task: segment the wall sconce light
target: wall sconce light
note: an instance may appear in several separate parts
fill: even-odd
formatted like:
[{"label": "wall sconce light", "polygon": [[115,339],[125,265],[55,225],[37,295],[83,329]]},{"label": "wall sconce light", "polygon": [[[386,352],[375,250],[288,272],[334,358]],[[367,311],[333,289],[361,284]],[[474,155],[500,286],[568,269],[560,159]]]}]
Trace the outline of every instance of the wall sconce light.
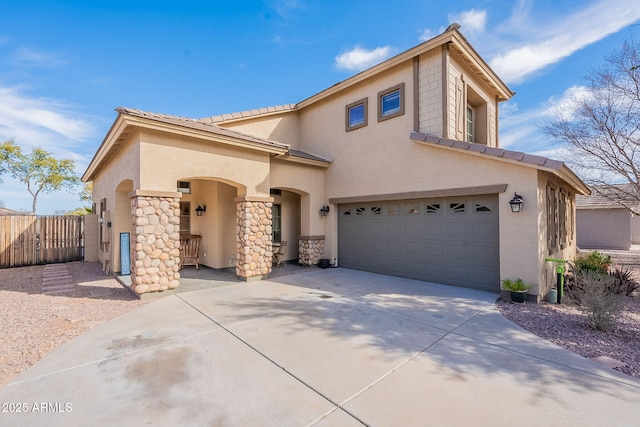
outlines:
[{"label": "wall sconce light", "polygon": [[197,216],[203,216],[204,212],[206,212],[206,206],[205,204],[203,208],[202,206],[198,205],[198,206],[195,210]]},{"label": "wall sconce light", "polygon": [[325,205],[320,209],[320,215],[323,216],[327,216],[330,210],[329,206]]},{"label": "wall sconce light", "polygon": [[521,196],[514,192],[514,196],[509,202],[511,210],[513,213],[517,213],[521,212],[523,205],[523,199]]}]

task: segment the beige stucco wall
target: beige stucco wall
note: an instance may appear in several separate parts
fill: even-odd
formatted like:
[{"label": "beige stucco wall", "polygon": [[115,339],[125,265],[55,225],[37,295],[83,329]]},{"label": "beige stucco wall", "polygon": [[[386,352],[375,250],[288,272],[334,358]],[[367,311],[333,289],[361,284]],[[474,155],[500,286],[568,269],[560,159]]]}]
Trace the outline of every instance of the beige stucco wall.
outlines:
[{"label": "beige stucco wall", "polygon": [[281,205],[281,226],[282,236],[281,241],[287,241],[287,246],[283,260],[294,260],[298,259],[298,238],[301,234],[301,214],[300,207],[301,199],[300,195],[289,191],[283,190],[281,195],[274,195],[274,205],[277,204]]},{"label": "beige stucco wall", "polygon": [[282,143],[291,145],[293,149],[297,147],[300,140],[298,114],[294,112],[287,112],[285,113],[275,114],[267,116],[262,116],[256,119],[247,119],[235,122],[221,123],[220,126]]},{"label": "beige stucco wall", "polygon": [[[197,179],[191,181],[191,193],[183,194],[182,201],[191,201],[190,220],[190,233],[201,235],[200,252],[200,263],[213,268],[225,268],[235,266],[236,256],[236,241],[237,237],[236,224],[236,204],[234,200],[236,196],[236,188],[226,184],[210,180]],[[206,207],[206,212],[200,217],[196,216],[195,210],[198,205]]]},{"label": "beige stucco wall", "polygon": [[626,208],[610,209],[581,209],[577,210],[577,238],[578,246],[582,249],[623,249],[628,250],[631,245],[631,214]]},{"label": "beige stucco wall", "polygon": [[[529,292],[541,296],[545,296],[548,289],[554,286],[556,282],[556,272],[555,274],[556,263],[545,261],[546,258],[551,258],[571,261],[575,259],[577,249],[576,238],[576,223],[575,194],[572,189],[557,178],[541,170],[538,174],[538,228],[539,232],[538,241],[538,246],[539,250],[538,257],[539,273],[538,288]],[[572,216],[573,229],[568,241],[563,248],[559,248],[552,252],[549,250],[547,238],[548,227],[547,206],[547,187],[549,184],[566,191],[570,194],[573,203],[567,208],[572,210],[567,214]]]},{"label": "beige stucco wall", "polygon": [[271,167],[271,182],[272,188],[287,190],[296,193],[300,195],[300,234],[308,236],[311,235],[325,235],[324,223],[318,212],[322,206],[328,203],[325,197],[324,183],[325,177],[325,169],[316,167],[278,160],[273,160]]},{"label": "beige stucco wall", "polygon": [[[140,187],[146,190],[169,191],[175,191],[177,180],[189,178],[207,177],[221,180],[237,187],[239,196],[257,196],[268,197],[270,185],[269,178],[269,154],[246,149],[227,146],[222,144],[182,137],[151,131],[145,131],[141,133],[140,156],[145,159],[141,166],[140,177]],[[169,165],[172,167],[165,167],[160,174],[157,165]]]},{"label": "beige stucco wall", "polygon": [[[108,167],[102,170],[93,181],[93,201],[99,211],[101,199],[106,198],[106,208],[111,216],[112,227],[107,229],[110,236],[110,242],[108,246],[109,257],[111,261],[110,271],[120,271],[119,232],[131,232],[130,204],[128,200],[123,201],[121,197],[116,197],[118,188],[122,189],[121,184],[129,181],[132,188],[139,185],[140,143],[136,140],[139,136],[138,132],[133,132],[129,139],[116,152]],[[104,246],[98,250],[98,258],[100,262],[105,262]],[[116,215],[116,209],[121,213]],[[126,220],[122,219],[126,216]]]}]

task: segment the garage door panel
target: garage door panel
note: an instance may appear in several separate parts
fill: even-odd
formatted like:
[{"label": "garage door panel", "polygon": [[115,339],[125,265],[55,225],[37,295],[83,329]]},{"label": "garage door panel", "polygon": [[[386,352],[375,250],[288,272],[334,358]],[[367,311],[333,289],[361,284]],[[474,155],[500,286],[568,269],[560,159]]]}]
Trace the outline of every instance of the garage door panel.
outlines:
[{"label": "garage door panel", "polygon": [[[468,198],[432,199],[391,202],[378,202],[343,205],[339,206],[338,237],[340,264],[345,267],[441,283],[464,286],[495,291],[499,291],[498,223],[497,195]],[[341,215],[349,210],[352,215]]]},{"label": "garage door panel", "polygon": [[424,252],[425,256],[429,258],[433,258],[437,259],[445,256],[445,245],[440,242],[435,242],[431,243],[427,242],[423,244]]},{"label": "garage door panel", "polygon": [[466,265],[470,258],[472,258],[472,249],[469,245],[457,244],[448,244],[446,248],[446,255],[447,259],[443,262],[461,262]]}]

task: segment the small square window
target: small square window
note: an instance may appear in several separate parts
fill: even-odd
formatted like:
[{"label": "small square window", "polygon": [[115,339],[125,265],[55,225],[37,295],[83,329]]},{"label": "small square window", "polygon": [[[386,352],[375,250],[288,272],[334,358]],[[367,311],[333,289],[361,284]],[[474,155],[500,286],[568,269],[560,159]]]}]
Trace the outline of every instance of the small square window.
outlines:
[{"label": "small square window", "polygon": [[177,184],[177,191],[183,193],[189,194],[191,191],[190,186],[190,182],[186,181],[178,181]]},{"label": "small square window", "polygon": [[369,99],[365,98],[350,104],[346,106],[346,119],[346,131],[350,131],[366,126],[368,122],[367,117],[368,104],[368,100]]},{"label": "small square window", "polygon": [[394,117],[399,116],[404,114],[404,83],[401,83],[378,94],[378,121],[382,121]]}]

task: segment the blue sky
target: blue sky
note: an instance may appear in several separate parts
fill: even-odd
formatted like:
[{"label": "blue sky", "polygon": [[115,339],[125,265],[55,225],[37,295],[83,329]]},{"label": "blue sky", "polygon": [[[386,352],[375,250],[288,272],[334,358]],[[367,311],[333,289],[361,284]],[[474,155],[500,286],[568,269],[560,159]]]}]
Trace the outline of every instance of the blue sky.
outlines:
[{"label": "blue sky", "polygon": [[[500,107],[500,143],[501,147],[559,158],[558,148],[541,133],[540,127],[557,105],[562,105],[570,94],[580,92],[588,71],[603,64],[604,58],[625,40],[640,37],[640,2],[628,0],[564,1],[560,0],[458,1],[299,0],[201,1],[117,1],[16,1],[0,0],[0,140],[13,139],[27,151],[38,145],[60,157],[76,159],[78,174],[82,174],[116,116],[114,108],[121,106],[194,118],[283,104],[296,103],[376,63],[412,47],[442,32],[451,22],[460,22],[463,35],[517,95]],[[4,175],[0,190],[0,200],[7,208],[29,210],[32,201],[25,187]],[[38,214],[48,214],[81,206],[77,193],[59,192],[39,197]]]}]

